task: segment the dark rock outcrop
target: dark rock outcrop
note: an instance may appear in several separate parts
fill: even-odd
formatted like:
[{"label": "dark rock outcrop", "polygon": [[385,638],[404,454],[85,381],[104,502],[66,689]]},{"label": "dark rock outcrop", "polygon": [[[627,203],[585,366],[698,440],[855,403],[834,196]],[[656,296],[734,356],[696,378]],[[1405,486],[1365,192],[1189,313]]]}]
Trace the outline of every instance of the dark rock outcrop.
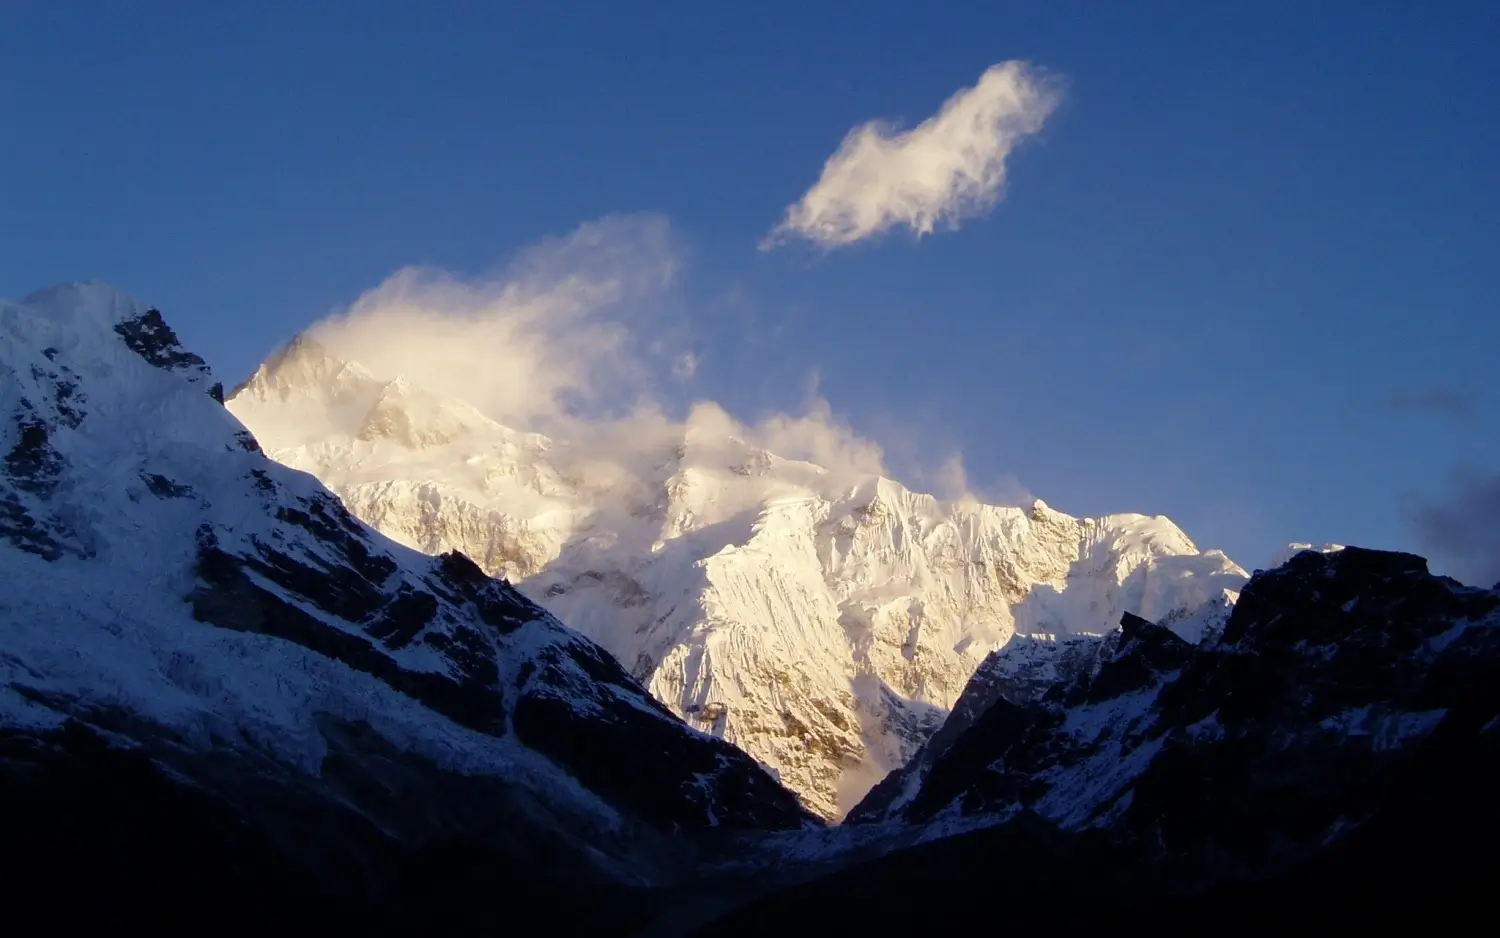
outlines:
[{"label": "dark rock outcrop", "polygon": [[1006,646],[990,654],[978,667],[941,726],[906,765],[898,768],[879,781],[846,818],[846,823],[859,823],[882,820],[907,802],[928,776],[933,767],[991,708],[1003,702],[1022,709],[1042,699],[1057,683],[1066,684],[1094,670],[1099,659],[1118,638],[1084,635],[1052,640],[1017,635]]},{"label": "dark rock outcrop", "polygon": [[[950,813],[998,820],[1034,813],[1065,829],[1101,831],[1177,882],[1209,886],[1239,877],[1283,875],[1363,827],[1380,825],[1401,799],[1402,782],[1433,771],[1434,759],[1478,760],[1486,766],[1500,733],[1500,595],[1431,575],[1421,557],[1351,548],[1328,554],[1302,552],[1278,570],[1259,573],[1245,589],[1220,641],[1192,647],[1165,629],[1127,614],[1095,671],[1053,687],[1038,703],[1020,706],[997,700],[934,760],[922,787],[897,815],[915,822]],[[1473,816],[1494,824],[1493,809],[1475,804]]]},{"label": "dark rock outcrop", "polygon": [[1500,595],[1431,575],[1420,557],[1350,548],[1335,553],[1302,552],[1277,570],[1256,574],[1218,641],[1190,647],[1165,629],[1129,615],[1101,649],[1098,668],[1056,685],[1034,703],[996,698],[935,756],[919,791],[894,813],[910,821],[940,818],[981,828],[923,843],[772,894],[722,918],[701,934],[757,935],[788,922],[836,920],[851,932],[959,931],[972,934],[1136,928],[1168,933],[1213,928],[1420,926],[1448,930],[1487,915],[1495,840],[1500,832],[1500,670]]},{"label": "dark rock outcrop", "polygon": [[214,380],[209,366],[201,357],[183,347],[175,333],[165,321],[159,311],[153,307],[136,316],[117,322],[113,329],[127,347],[151,365],[180,376],[191,383],[206,385],[208,394],[218,403],[224,404],[223,385]]}]

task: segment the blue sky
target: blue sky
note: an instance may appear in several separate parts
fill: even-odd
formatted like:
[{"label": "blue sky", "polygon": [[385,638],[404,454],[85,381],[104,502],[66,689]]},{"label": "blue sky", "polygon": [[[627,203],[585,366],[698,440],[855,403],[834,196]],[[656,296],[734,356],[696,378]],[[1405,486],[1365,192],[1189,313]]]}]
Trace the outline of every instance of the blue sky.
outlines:
[{"label": "blue sky", "polygon": [[[480,278],[532,243],[617,212],[669,218],[683,270],[669,302],[689,323],[700,369],[680,394],[714,399],[744,418],[801,405],[812,373],[831,407],[910,476],[958,449],[979,493],[1024,489],[1071,513],[1167,513],[1198,540],[1255,567],[1291,539],[1409,549],[1426,546],[1406,516],[1423,499],[1449,499],[1454,471],[1471,471],[1482,488],[1500,465],[1496,364],[1500,334],[1500,8],[1492,3],[1091,3],[797,4],[91,3],[13,0],[0,8],[0,293],[15,298],[59,279],[104,278],[161,307],[187,341],[232,382],[294,333],[415,263]],[[756,245],[812,185],[849,130],[877,117],[915,126],[997,62],[1033,62],[1062,91],[1055,111],[1006,160],[1004,198],[991,212],[921,238],[899,228],[834,251],[798,242],[761,252]]]}]

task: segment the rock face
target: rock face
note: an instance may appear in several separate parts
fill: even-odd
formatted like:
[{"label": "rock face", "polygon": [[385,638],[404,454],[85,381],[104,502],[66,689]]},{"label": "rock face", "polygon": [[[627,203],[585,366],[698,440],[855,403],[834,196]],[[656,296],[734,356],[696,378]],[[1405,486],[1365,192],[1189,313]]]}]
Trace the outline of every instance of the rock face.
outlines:
[{"label": "rock face", "polygon": [[1035,815],[1067,831],[1101,831],[1171,870],[1178,883],[1279,872],[1379,819],[1410,778],[1440,764],[1496,751],[1500,734],[1500,595],[1431,575],[1421,557],[1350,548],[1325,552],[1302,551],[1277,570],[1257,574],[1245,588],[1219,640],[1194,647],[1160,626],[1128,615],[1089,668],[1049,689],[1037,703],[996,699],[957,733],[913,763],[925,770],[909,799],[872,797],[858,816],[919,821],[945,817],[992,822]]},{"label": "rock face", "polygon": [[[1025,509],[941,501],[882,478],[838,475],[812,464],[784,459],[729,436],[712,421],[692,419],[627,469],[600,474],[595,448],[501,427],[463,401],[440,399],[395,376],[377,376],[304,336],[271,359],[230,396],[228,407],[252,429],[274,459],[317,475],[361,519],[404,544],[431,554],[459,549],[606,648],[672,712],[747,751],[824,818],[838,818],[887,772],[906,763],[939,726],[985,657],[1018,636],[1105,633],[1126,610],[1165,622],[1195,641],[1230,609],[1246,573],[1217,551],[1203,552],[1169,520],[1130,514],[1079,520],[1038,503]],[[1005,660],[1020,668],[1032,660],[1019,653]]]},{"label": "rock face", "polygon": [[700,934],[761,935],[779,922],[829,919],[855,931],[962,930],[988,915],[1009,931],[1119,930],[1129,925],[1177,934],[1230,920],[1242,927],[1410,925],[1457,927],[1488,909],[1500,808],[1492,793],[1500,782],[1500,594],[1431,575],[1421,557],[1349,547],[1297,551],[1280,567],[1251,578],[1220,637],[1195,646],[1161,626],[1131,615],[1038,698],[1030,687],[1001,686],[976,676],[949,721],[899,779],[898,798],[881,785],[853,813],[841,833],[922,829],[918,843],[785,889],[728,914]]},{"label": "rock face", "polygon": [[1094,672],[1101,658],[1107,659],[1120,640],[1118,631],[1108,636],[1090,635],[1059,637],[1046,635],[1018,636],[982,662],[940,728],[908,763],[884,777],[845,819],[853,823],[887,818],[915,797],[935,764],[972,726],[1000,702],[1023,708],[1040,700],[1054,685],[1071,682]]},{"label": "rock face", "polygon": [[816,823],[786,790],[734,746],[684,725],[602,650],[456,551],[432,558],[396,544],[360,522],[314,478],[271,462],[219,400],[222,396],[201,360],[182,349],[159,314],[102,285],[77,283],[0,307],[0,581],[0,772],[13,795],[34,779],[63,778],[100,748],[136,752],[145,788],[170,782],[208,793],[221,820],[269,814],[256,829],[294,836],[298,815],[339,819],[327,850],[383,854],[462,836],[535,872],[553,866],[585,879],[631,882],[674,855],[673,832],[804,827]]}]

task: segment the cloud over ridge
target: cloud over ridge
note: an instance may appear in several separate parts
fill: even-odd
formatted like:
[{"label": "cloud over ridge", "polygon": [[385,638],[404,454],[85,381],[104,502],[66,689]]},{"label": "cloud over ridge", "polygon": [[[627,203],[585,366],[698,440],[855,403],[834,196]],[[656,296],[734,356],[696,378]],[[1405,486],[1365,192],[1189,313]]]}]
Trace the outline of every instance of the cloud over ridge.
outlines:
[{"label": "cloud over ridge", "polygon": [[[568,235],[546,239],[494,272],[467,278],[433,268],[405,268],[308,332],[338,358],[358,362],[384,381],[400,376],[440,396],[465,401],[493,420],[514,430],[542,433],[562,444],[553,453],[579,475],[596,480],[642,477],[680,444],[709,458],[733,439],[788,459],[811,462],[826,470],[825,483],[833,490],[872,475],[892,476],[884,447],[854,431],[812,385],[798,407],[741,420],[718,403],[694,397],[691,386],[701,359],[676,296],[684,252],[665,218],[651,215],[615,215],[583,224]],[[914,482],[937,482],[940,496],[967,497],[966,479],[957,456],[932,480],[916,465]]]},{"label": "cloud over ridge", "polygon": [[680,253],[667,219],[651,215],[614,215],[583,224],[566,236],[545,239],[521,252],[507,267],[468,279],[437,268],[407,267],[358,298],[347,310],[316,325],[311,332],[321,343],[385,376],[400,374],[439,394],[466,399],[500,422],[550,431],[564,417],[632,406],[652,394],[653,371],[680,354],[680,324],[673,322],[665,297],[680,268]]},{"label": "cloud over ridge", "polygon": [[950,96],[937,113],[910,130],[901,131],[885,121],[874,120],[853,128],[824,166],[819,180],[786,211],[783,221],[759,244],[764,252],[800,237],[827,249],[847,246],[904,225],[919,237],[985,214],[1003,197],[1007,159],[1019,142],[1038,131],[1059,102],[1058,88],[1024,62],[1009,61],[988,68],[975,85]]}]

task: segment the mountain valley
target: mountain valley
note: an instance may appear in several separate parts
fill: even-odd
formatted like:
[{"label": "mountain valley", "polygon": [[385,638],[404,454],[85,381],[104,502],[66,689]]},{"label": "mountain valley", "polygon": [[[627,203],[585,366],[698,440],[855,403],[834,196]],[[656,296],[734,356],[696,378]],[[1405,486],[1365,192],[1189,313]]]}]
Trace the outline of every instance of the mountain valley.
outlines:
[{"label": "mountain valley", "polygon": [[1433,574],[1421,557],[1356,547],[1295,545],[1271,568],[1250,574],[1162,519],[1131,514],[1079,520],[1038,503],[1020,509],[936,500],[884,479],[851,479],[689,427],[632,472],[591,476],[563,442],[504,428],[469,406],[369,372],[302,339],[230,395],[156,310],[101,283],[70,283],[0,306],[0,820],[7,833],[0,856],[17,934],[64,925],[460,931],[544,927],[553,934],[711,935],[960,929],[975,934],[1078,928],[1410,924],[1436,928],[1487,911],[1500,765],[1500,593]]}]

